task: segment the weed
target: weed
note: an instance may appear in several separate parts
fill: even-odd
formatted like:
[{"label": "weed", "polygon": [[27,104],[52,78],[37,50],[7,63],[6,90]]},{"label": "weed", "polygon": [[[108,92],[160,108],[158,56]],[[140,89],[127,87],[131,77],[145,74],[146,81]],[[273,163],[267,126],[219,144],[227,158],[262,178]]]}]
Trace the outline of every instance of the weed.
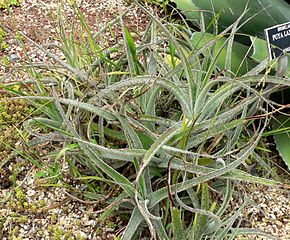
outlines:
[{"label": "weed", "polygon": [[5,43],[5,38],[7,34],[6,33],[1,27],[0,29],[0,51],[5,50],[8,46],[6,42]]},{"label": "weed", "polygon": [[17,200],[22,204],[26,201],[26,196],[23,191],[19,188],[16,188],[15,191],[16,195],[15,195]]},{"label": "weed", "polygon": [[11,6],[19,6],[21,4],[22,0],[1,0],[0,3],[0,9],[2,8],[6,8],[6,9],[10,7]]}]

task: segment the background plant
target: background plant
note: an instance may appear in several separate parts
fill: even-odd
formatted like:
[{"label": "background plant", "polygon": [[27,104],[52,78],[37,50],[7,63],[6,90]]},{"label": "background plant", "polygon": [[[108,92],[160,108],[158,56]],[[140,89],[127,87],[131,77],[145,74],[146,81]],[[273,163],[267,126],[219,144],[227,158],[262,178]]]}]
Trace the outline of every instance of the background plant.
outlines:
[{"label": "background plant", "polygon": [[[242,12],[245,11],[241,20],[243,22],[238,29],[232,44],[232,57],[227,63],[231,65],[232,69],[236,75],[242,75],[252,69],[260,68],[261,72],[268,64],[268,51],[264,37],[264,29],[281,23],[289,22],[289,16],[287,13],[290,9],[290,7],[287,1],[279,0],[274,5],[272,1],[265,1],[261,2],[255,1],[239,2],[237,5],[236,1],[198,1],[176,0],[177,7],[188,20],[202,31],[199,33],[194,33],[192,37],[195,41],[199,39],[198,43],[202,45],[215,39],[217,48],[213,51],[215,56],[221,51],[217,61],[218,67],[222,69],[227,68],[225,55],[227,50],[223,46],[227,40],[228,36],[224,35],[217,40],[214,34],[219,33],[228,27],[240,18]],[[278,151],[289,168],[290,163],[288,145],[289,145],[288,132],[287,128],[282,127],[286,119],[282,116],[288,112],[286,107],[281,115],[276,114],[277,119],[273,117],[272,122],[273,133]],[[280,104],[289,102],[285,89],[284,87],[281,94],[276,94],[272,99]],[[277,68],[276,60],[271,64],[272,71],[268,70],[271,75],[274,75]],[[289,77],[289,63],[288,68],[285,74]],[[283,123],[278,119],[284,119]],[[275,135],[275,132],[280,134]]]}]

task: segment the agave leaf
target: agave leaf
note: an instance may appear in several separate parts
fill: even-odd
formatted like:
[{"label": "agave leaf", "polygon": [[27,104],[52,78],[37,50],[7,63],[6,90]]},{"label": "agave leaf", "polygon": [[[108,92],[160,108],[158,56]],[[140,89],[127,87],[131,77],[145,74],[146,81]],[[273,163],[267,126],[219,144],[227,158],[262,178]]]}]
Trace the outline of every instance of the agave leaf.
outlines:
[{"label": "agave leaf", "polygon": [[172,238],[178,240],[180,239],[184,239],[184,231],[182,227],[181,212],[178,208],[174,207],[173,206],[172,213],[172,218],[173,226],[174,238]]},{"label": "agave leaf", "polygon": [[[281,157],[288,167],[289,170],[290,168],[290,137],[289,133],[290,125],[290,118],[286,116],[282,115],[281,114],[278,118],[277,116],[277,120],[273,122],[272,127],[277,130],[277,132],[274,136],[275,141],[277,150],[278,150]],[[283,130],[285,131],[280,132],[278,132],[279,129],[279,131]]]},{"label": "agave leaf", "polygon": [[[208,217],[207,215],[197,214],[196,213],[192,229],[192,239],[201,239],[207,227]],[[209,201],[210,199],[209,195],[209,191],[207,183],[203,183],[202,186],[201,201],[201,205],[202,209],[207,210],[209,210]]]},{"label": "agave leaf", "polygon": [[126,227],[126,228],[121,239],[125,240],[130,239],[134,239],[134,236],[139,227],[143,220],[143,216],[142,215],[138,209],[139,208],[135,207],[131,215],[129,222]]},{"label": "agave leaf", "polygon": [[[181,183],[176,184],[171,190],[176,192],[178,193],[186,190],[214,178],[219,177],[233,170],[238,167],[241,163],[245,161],[255,148],[260,138],[260,133],[259,136],[255,137],[255,141],[252,145],[247,147],[240,152],[236,157],[237,159],[226,166],[217,170],[213,170],[213,171],[207,174],[199,176],[195,178],[187,180]],[[166,188],[161,188],[148,195],[149,203],[149,208],[153,207],[162,200],[167,197],[168,197],[168,192]]]},{"label": "agave leaf", "polygon": [[150,76],[137,76],[139,77],[129,78],[127,79],[114,84],[107,88],[102,91],[99,92],[98,96],[101,97],[105,96],[105,95],[109,96],[111,92],[118,90],[125,87],[141,86],[146,84],[153,83],[159,86],[163,87],[169,91],[175,96],[182,108],[186,115],[190,117],[192,114],[191,115],[190,105],[188,99],[188,94],[179,87],[174,83],[166,79],[160,78],[155,79]]},{"label": "agave leaf", "polygon": [[[226,239],[226,236],[230,234],[228,233],[232,230],[233,230],[229,238],[232,239],[237,235],[237,230],[239,227],[239,223],[238,226],[234,228],[233,225],[241,214],[242,210],[244,209],[248,202],[248,199],[246,198],[242,205],[236,210],[228,220],[223,223],[227,224],[221,229],[217,229],[217,230],[214,235],[213,238],[217,240],[221,240]],[[218,234],[216,237],[215,234],[218,233]]]},{"label": "agave leaf", "polygon": [[[94,150],[88,145],[80,141],[79,140],[79,145],[90,160],[91,161],[87,164],[91,167],[97,172],[98,172],[100,168],[101,170],[109,176],[122,187],[127,194],[132,197],[133,184],[125,177],[117,171],[103,161]],[[75,137],[79,137],[78,133],[77,132],[74,127],[68,119],[60,103],[60,99],[57,95],[56,92],[53,92],[56,107],[60,114],[63,119],[65,127],[67,128],[67,131],[72,133]]]},{"label": "agave leaf", "polygon": [[237,235],[256,235],[260,237],[262,237],[262,236],[267,238],[268,239],[280,240],[279,239],[279,238],[267,233],[260,231],[262,230],[257,229],[243,228],[239,228],[237,232]]}]

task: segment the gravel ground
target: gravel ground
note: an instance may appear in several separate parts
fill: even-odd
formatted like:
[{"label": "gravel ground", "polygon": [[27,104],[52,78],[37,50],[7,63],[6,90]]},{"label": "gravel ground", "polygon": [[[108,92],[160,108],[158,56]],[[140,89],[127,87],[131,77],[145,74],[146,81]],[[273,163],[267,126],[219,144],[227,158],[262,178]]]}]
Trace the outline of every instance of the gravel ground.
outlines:
[{"label": "gravel ground", "polygon": [[[103,223],[98,221],[98,203],[78,200],[72,193],[68,193],[63,186],[63,182],[55,182],[54,187],[48,186],[36,177],[40,170],[21,158],[16,158],[5,164],[1,162],[0,177],[0,239],[113,239],[116,234],[122,232],[123,222],[119,219]],[[246,189],[253,194],[252,200],[257,203],[255,207],[247,207],[243,214],[245,218],[244,227],[256,227],[283,239],[290,239],[290,197],[287,191],[261,186],[247,185]],[[58,43],[56,15],[56,10],[59,1],[40,0],[25,0],[20,7],[11,9],[11,15],[6,9],[0,12],[1,22],[12,29],[14,24],[35,42],[45,45]],[[123,2],[119,6],[115,0],[85,0],[80,3],[82,12],[93,30],[98,30],[109,21],[117,16],[119,11],[125,11],[127,4]],[[133,8],[124,19],[126,25],[130,31],[141,35],[148,21],[147,17],[137,8]],[[22,47],[18,45],[14,38],[8,36],[6,40],[9,46],[6,50],[0,52],[0,59],[8,56],[12,61],[11,66],[20,62],[25,64],[26,60]],[[34,63],[49,61],[47,56],[40,51],[31,43],[25,41],[25,46]],[[116,25],[112,28],[116,36],[111,35],[109,30],[106,34],[106,39],[101,39],[101,43],[105,46],[120,40],[120,26]],[[64,8],[64,13],[73,22],[77,22],[68,3]],[[0,73],[9,81],[10,69],[1,64]],[[41,157],[46,156],[53,147],[47,145],[38,150]],[[82,185],[69,178],[65,179],[77,189],[81,189]],[[62,175],[66,175],[69,167],[64,160],[61,166]],[[238,239],[267,239],[256,236]],[[22,78],[21,73],[13,73],[13,78],[17,77]],[[17,172],[14,180],[11,176]],[[62,55],[56,50],[52,50],[57,54]]]},{"label": "gravel ground", "polygon": [[[246,194],[243,197],[249,196],[249,204],[244,210],[242,216],[244,220],[242,224],[245,227],[258,229],[274,236],[278,237],[282,240],[290,240],[290,194],[289,189],[280,189],[261,185],[249,184],[243,184],[238,187],[244,190]],[[259,236],[249,236],[245,237],[240,237],[236,240],[248,239],[263,240],[270,239],[272,238],[268,238]],[[235,205],[236,209],[242,204],[241,200],[236,199],[232,204]]]}]

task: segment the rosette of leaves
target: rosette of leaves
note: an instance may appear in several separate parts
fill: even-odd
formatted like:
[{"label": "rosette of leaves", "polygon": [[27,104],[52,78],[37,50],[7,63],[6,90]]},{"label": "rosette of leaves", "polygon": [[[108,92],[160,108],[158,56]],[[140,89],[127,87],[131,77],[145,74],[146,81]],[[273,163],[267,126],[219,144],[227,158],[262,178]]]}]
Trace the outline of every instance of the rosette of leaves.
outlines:
[{"label": "rosette of leaves", "polygon": [[[27,101],[19,99],[19,100],[11,100],[12,95],[6,92],[0,99],[1,104],[0,109],[0,148],[1,156],[3,157],[10,153],[15,147],[15,145],[21,138],[19,134],[18,135],[18,130],[21,126],[22,122],[24,121],[26,117],[32,113],[33,109],[32,107],[28,105]],[[18,87],[14,88],[15,89],[19,89]]]},{"label": "rosette of leaves", "polygon": [[[247,69],[238,76],[232,73],[237,70],[230,64],[234,48],[233,41],[240,22],[238,21],[221,35],[215,35],[213,40],[204,42],[194,39],[195,33],[191,28],[162,22],[143,7],[139,5],[152,19],[139,46],[120,17],[118,19],[123,31],[123,41],[112,47],[116,57],[107,57],[97,44],[88,26],[80,14],[87,38],[87,43],[82,45],[74,39],[68,38],[63,30],[63,44],[59,49],[63,50],[68,61],[62,61],[50,54],[68,72],[69,78],[62,78],[63,70],[54,70],[52,76],[56,79],[55,90],[28,97],[37,104],[43,103],[43,115],[27,120],[25,124],[28,128],[38,127],[38,132],[30,132],[36,139],[48,141],[47,136],[41,135],[41,128],[51,128],[50,139],[52,144],[57,141],[63,143],[63,147],[56,156],[56,160],[65,154],[74,171],[88,186],[88,191],[83,195],[97,199],[106,199],[101,202],[107,205],[99,220],[107,218],[114,210],[117,214],[123,209],[130,212],[130,218],[126,227],[120,235],[121,239],[140,239],[151,234],[151,239],[234,239],[238,235],[258,233],[263,236],[268,234],[239,227],[241,212],[247,201],[236,211],[224,216],[235,190],[234,182],[244,181],[277,186],[278,182],[251,175],[243,167],[249,158],[255,156],[256,148],[268,123],[267,109],[267,100],[263,97],[266,90],[263,83],[290,85],[287,81],[280,83],[281,78],[259,73],[268,66],[258,64],[259,68],[254,70]],[[115,190],[112,197],[97,194],[92,184],[100,186],[100,181]],[[224,53],[226,70],[222,72],[218,59]],[[219,46],[216,40],[224,37],[228,35]],[[270,166],[257,162],[270,172]],[[96,35],[103,39],[101,30]],[[95,56],[96,60],[91,62],[90,56]],[[81,173],[80,165],[87,170]],[[254,121],[255,114],[261,117]],[[83,50],[90,54],[84,55]],[[93,68],[83,67],[93,65]]]}]

